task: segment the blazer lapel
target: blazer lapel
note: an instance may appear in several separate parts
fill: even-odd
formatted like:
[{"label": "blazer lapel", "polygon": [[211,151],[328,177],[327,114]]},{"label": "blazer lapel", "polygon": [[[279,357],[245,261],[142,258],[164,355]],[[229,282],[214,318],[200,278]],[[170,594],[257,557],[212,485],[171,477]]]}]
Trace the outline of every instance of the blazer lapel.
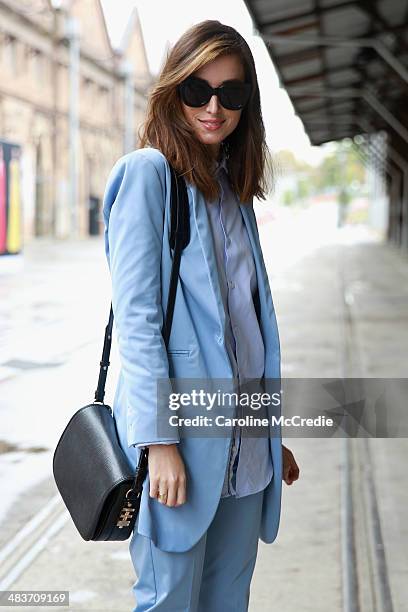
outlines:
[{"label": "blazer lapel", "polygon": [[200,243],[207,267],[207,272],[209,277],[212,290],[216,303],[221,332],[223,335],[225,328],[225,320],[226,320],[219,280],[218,271],[210,225],[207,213],[205,200],[201,193],[194,184],[187,183],[188,190],[190,191],[192,198],[192,204],[195,222]]},{"label": "blazer lapel", "polygon": [[239,203],[242,215],[247,231],[251,245],[256,269],[259,298],[261,306],[265,304],[265,281],[264,270],[260,258],[260,254],[256,232],[250,218],[251,213],[250,211],[249,204]]},{"label": "blazer lapel", "polygon": [[[259,298],[260,314],[260,320],[261,328],[264,334],[269,334],[271,326],[266,322],[269,318],[269,322],[274,321],[274,313],[272,297],[270,291],[268,278],[262,255],[261,247],[257,230],[255,216],[252,208],[244,204],[240,204],[240,206],[251,244],[256,269]],[[266,314],[267,319],[264,318]]]},{"label": "blazer lapel", "polygon": [[263,258],[260,242],[256,225],[256,219],[253,209],[248,207],[244,204],[240,204],[242,213],[252,247],[257,276],[259,297],[260,313],[260,328],[263,336],[265,348],[265,378],[280,378],[280,343],[276,317],[267,273]]}]

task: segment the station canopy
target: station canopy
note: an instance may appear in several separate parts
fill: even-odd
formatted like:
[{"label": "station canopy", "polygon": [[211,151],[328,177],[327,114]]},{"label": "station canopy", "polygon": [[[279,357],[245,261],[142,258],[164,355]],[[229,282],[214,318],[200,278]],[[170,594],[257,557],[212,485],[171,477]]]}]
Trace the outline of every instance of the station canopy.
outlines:
[{"label": "station canopy", "polygon": [[245,0],[258,34],[263,38],[280,79],[313,145],[366,133],[384,130],[408,143],[408,0]]}]

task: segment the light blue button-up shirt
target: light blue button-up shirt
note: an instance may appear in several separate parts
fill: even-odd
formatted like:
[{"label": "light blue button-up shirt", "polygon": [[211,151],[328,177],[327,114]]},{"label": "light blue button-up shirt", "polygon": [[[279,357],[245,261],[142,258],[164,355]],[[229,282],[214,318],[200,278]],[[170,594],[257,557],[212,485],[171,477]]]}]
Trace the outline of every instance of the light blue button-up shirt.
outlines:
[{"label": "light blue button-up shirt", "polygon": [[[225,340],[233,371],[234,377],[240,382],[246,379],[260,379],[264,374],[264,346],[253,299],[257,286],[256,270],[251,247],[237,196],[229,184],[226,158],[224,154],[222,159],[216,163],[216,174],[221,190],[220,198],[211,202],[205,202],[212,232],[217,262],[221,290],[226,316]],[[235,496],[241,497],[261,491],[269,484],[273,474],[273,466],[268,437],[241,436],[241,427],[235,426],[231,441],[230,456],[226,471],[221,497]],[[259,416],[258,411],[254,411],[254,416]]]}]

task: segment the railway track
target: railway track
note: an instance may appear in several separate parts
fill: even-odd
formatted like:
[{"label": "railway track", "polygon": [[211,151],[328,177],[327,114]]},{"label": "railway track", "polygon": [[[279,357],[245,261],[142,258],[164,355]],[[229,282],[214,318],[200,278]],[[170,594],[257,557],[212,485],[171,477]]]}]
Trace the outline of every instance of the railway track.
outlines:
[{"label": "railway track", "polygon": [[[25,570],[33,563],[37,557],[46,547],[49,542],[64,526],[70,517],[58,493],[48,501],[26,524],[23,528],[18,531],[0,551],[0,590],[11,590],[12,586]],[[19,509],[21,501],[16,504]]]},{"label": "railway track", "polygon": [[[341,489],[342,543],[342,564],[343,612],[394,612],[380,519],[378,502],[373,471],[373,463],[370,451],[370,440],[366,437],[343,438],[342,442],[343,462]],[[362,390],[358,380],[364,378],[366,371],[357,329],[352,315],[353,295],[348,286],[346,271],[346,263],[343,258],[338,275],[342,284],[344,321],[343,374],[344,379],[355,378],[355,400],[360,399]]]}]

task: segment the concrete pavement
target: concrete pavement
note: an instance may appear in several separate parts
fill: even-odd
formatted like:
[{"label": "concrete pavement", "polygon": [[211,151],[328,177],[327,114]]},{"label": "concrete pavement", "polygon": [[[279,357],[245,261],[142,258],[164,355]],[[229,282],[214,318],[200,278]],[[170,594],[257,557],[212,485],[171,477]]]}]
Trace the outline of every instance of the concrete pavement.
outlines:
[{"label": "concrete pavement", "polygon": [[[81,540],[61,504],[49,505],[57,491],[51,477],[52,452],[71,411],[91,400],[96,384],[102,341],[110,305],[110,283],[100,237],[84,241],[55,242],[44,240],[26,246],[22,270],[1,276],[3,327],[0,366],[0,404],[4,448],[13,444],[18,447],[0,455],[0,472],[6,500],[0,503],[0,551],[20,531],[28,518],[34,517],[48,505],[50,511],[41,535],[35,529],[17,546],[15,560],[7,565],[4,559],[0,567],[1,577],[16,577],[7,589],[53,589],[70,590],[71,610],[130,611],[134,605],[131,586],[135,579],[128,551],[128,543],[88,543]],[[326,226],[317,230],[314,216],[303,213],[299,218],[265,218],[259,213],[259,230],[279,324],[282,354],[282,377],[343,377],[345,369],[345,303],[351,312],[361,375],[369,377],[406,377],[408,339],[407,258],[389,246],[385,246],[363,228],[336,230],[329,218]],[[283,442],[293,450],[301,471],[300,479],[290,487],[283,483],[282,517],[278,538],[271,546],[261,542],[251,590],[250,611],[338,612],[342,611],[341,490],[342,453],[340,439],[289,439]],[[407,446],[405,439],[370,440],[375,468],[375,481],[395,612],[407,611],[408,535],[403,516],[408,501],[405,469]],[[112,399],[118,367],[115,339],[105,399]],[[53,523],[59,528],[48,542],[43,537]],[[378,612],[373,609],[363,608],[361,612]]]}]

